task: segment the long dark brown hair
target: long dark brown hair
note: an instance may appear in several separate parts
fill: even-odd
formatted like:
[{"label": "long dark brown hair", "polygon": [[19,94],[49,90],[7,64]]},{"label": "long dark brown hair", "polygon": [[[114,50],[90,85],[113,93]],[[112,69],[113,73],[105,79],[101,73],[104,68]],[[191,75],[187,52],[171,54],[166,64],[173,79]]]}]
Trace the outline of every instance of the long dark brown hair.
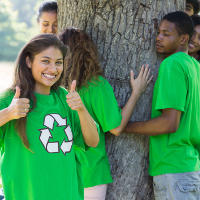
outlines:
[{"label": "long dark brown hair", "polygon": [[64,85],[68,90],[73,80],[76,80],[77,85],[76,85],[78,90],[79,89],[83,86],[87,86],[88,81],[91,81],[92,78],[98,80],[99,75],[102,75],[103,73],[99,60],[99,57],[96,45],[85,31],[77,29],[73,27],[64,30],[60,33],[58,37],[63,43],[69,47],[70,51],[70,53],[68,57],[67,55],[66,61],[65,76],[64,81]]},{"label": "long dark brown hair", "polygon": [[[52,47],[56,48],[60,50],[63,56],[63,62],[67,52],[67,48],[57,37],[52,34],[40,34],[30,40],[22,49],[17,59],[15,71],[14,76],[14,82],[12,86],[11,90],[15,91],[15,89],[17,85],[20,89],[20,98],[27,98],[31,101],[31,105],[32,105],[29,112],[33,111],[36,105],[36,98],[34,92],[35,81],[32,75],[31,69],[27,66],[26,60],[27,56],[28,56],[31,62],[33,62],[36,55],[40,53],[50,47]],[[26,132],[26,128],[27,114],[26,117],[19,118],[16,122],[16,128],[19,135],[25,147],[29,149],[29,144]],[[61,85],[62,79],[64,75],[62,72],[60,79],[50,88],[57,91],[58,86]]]}]

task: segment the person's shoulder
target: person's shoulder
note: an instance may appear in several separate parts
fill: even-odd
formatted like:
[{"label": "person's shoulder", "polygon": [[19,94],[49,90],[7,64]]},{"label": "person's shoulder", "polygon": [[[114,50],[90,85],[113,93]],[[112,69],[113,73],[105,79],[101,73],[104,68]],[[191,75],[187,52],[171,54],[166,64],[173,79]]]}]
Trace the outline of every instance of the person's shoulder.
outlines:
[{"label": "person's shoulder", "polygon": [[162,63],[166,63],[164,64],[168,63],[177,62],[175,61],[179,62],[182,62],[184,58],[184,61],[186,57],[187,59],[188,55],[186,53],[180,52],[176,52],[178,53],[175,53],[164,59]]},{"label": "person's shoulder", "polygon": [[185,53],[181,52],[178,54],[177,55],[174,60],[175,65],[173,66],[179,66],[176,64],[179,64],[183,70],[187,70],[188,68],[192,68],[196,66],[199,66],[199,62],[193,57]]},{"label": "person's shoulder", "polygon": [[9,106],[15,94],[15,92],[10,89],[8,89],[6,90],[1,93],[0,94],[0,109],[1,109],[8,106],[8,104]]},{"label": "person's shoulder", "polygon": [[14,97],[15,93],[13,90],[9,89],[6,90],[0,93],[0,100],[5,100],[5,101],[9,99],[12,99]]},{"label": "person's shoulder", "polygon": [[93,84],[93,86],[95,86],[97,90],[102,90],[102,91],[110,89],[112,89],[112,88],[109,82],[107,81],[109,80],[105,80],[107,79],[101,76],[99,76],[96,82],[96,83]]},{"label": "person's shoulder", "polygon": [[183,66],[188,66],[188,64],[191,65],[191,62],[194,62],[193,58],[192,58],[187,54],[183,52],[178,52],[174,54],[173,54],[170,56],[164,59],[164,60],[161,64],[161,70],[166,70],[171,69],[178,70],[186,67]]},{"label": "person's shoulder", "polygon": [[97,76],[99,77],[93,77],[87,84],[87,86],[80,87],[82,88],[78,91],[81,96],[85,95],[83,94],[88,94],[92,95],[93,99],[94,98],[98,96],[108,90],[110,91],[112,87],[111,86],[107,80],[102,76]]},{"label": "person's shoulder", "polygon": [[109,84],[107,80],[102,76],[96,76],[98,77],[93,77],[89,82],[88,80],[87,86],[82,87],[83,90],[87,90],[89,87],[89,90],[91,90],[104,87],[106,84]]},{"label": "person's shoulder", "polygon": [[67,95],[69,92],[63,87],[61,86],[60,85],[56,91],[53,90],[52,93],[56,93],[58,95]]}]

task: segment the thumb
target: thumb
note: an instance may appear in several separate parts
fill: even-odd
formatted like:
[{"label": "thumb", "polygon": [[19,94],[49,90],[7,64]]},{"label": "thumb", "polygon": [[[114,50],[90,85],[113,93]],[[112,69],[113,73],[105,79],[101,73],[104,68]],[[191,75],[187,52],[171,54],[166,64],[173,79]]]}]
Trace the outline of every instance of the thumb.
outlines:
[{"label": "thumb", "polygon": [[76,80],[73,80],[71,86],[70,93],[75,91],[76,85]]},{"label": "thumb", "polygon": [[14,98],[15,99],[20,97],[20,89],[17,85],[16,88],[16,92]]},{"label": "thumb", "polygon": [[131,69],[130,74],[130,78],[131,82],[134,81],[134,73]]}]

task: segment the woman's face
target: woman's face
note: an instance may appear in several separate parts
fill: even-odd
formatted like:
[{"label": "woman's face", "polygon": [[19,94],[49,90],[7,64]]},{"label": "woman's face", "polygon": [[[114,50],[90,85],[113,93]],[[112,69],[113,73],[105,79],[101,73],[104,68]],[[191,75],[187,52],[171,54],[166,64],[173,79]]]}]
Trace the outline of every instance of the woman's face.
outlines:
[{"label": "woman's face", "polygon": [[190,16],[192,16],[194,13],[194,9],[192,4],[190,3],[186,3],[185,12],[186,13]]},{"label": "woman's face", "polygon": [[57,13],[55,12],[42,12],[41,16],[40,16],[38,24],[40,33],[48,33],[56,35],[57,33]]},{"label": "woman's face", "polygon": [[27,57],[26,61],[29,68],[31,68],[32,73],[34,80],[35,78],[35,83],[34,92],[47,95],[50,94],[50,90],[52,85],[56,83],[59,79],[62,73],[63,69],[63,56],[60,50],[54,47],[49,47],[49,48],[36,55],[33,62],[31,63],[29,58]]},{"label": "woman's face", "polygon": [[189,54],[190,55],[195,54],[196,52],[196,55],[199,50],[200,52],[200,25],[198,25],[194,27],[194,32],[190,42],[188,50]]}]

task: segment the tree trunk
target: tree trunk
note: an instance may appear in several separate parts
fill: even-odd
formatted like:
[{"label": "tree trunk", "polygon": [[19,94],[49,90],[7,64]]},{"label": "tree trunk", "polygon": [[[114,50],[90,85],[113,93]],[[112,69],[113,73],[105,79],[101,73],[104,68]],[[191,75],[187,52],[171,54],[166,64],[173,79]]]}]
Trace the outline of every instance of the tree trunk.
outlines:
[{"label": "tree trunk", "polygon": [[[58,18],[59,30],[72,26],[85,30],[90,35],[96,43],[101,57],[101,63],[105,73],[106,78],[112,86],[119,104],[124,106],[131,92],[129,71],[133,69],[136,77],[140,69],[143,64],[149,64],[151,68],[154,79],[140,99],[133,113],[131,120],[142,121],[149,119],[150,117],[153,86],[156,80],[159,65],[163,58],[156,53],[155,42],[155,38],[159,22],[165,14],[177,10],[184,10],[185,0],[92,0],[58,0],[58,8],[59,6]],[[108,155],[110,162],[112,175],[114,182],[108,186],[107,200],[153,200],[152,178],[148,174],[148,155],[149,137],[123,133],[118,138],[108,133],[106,139],[106,143]]]}]

